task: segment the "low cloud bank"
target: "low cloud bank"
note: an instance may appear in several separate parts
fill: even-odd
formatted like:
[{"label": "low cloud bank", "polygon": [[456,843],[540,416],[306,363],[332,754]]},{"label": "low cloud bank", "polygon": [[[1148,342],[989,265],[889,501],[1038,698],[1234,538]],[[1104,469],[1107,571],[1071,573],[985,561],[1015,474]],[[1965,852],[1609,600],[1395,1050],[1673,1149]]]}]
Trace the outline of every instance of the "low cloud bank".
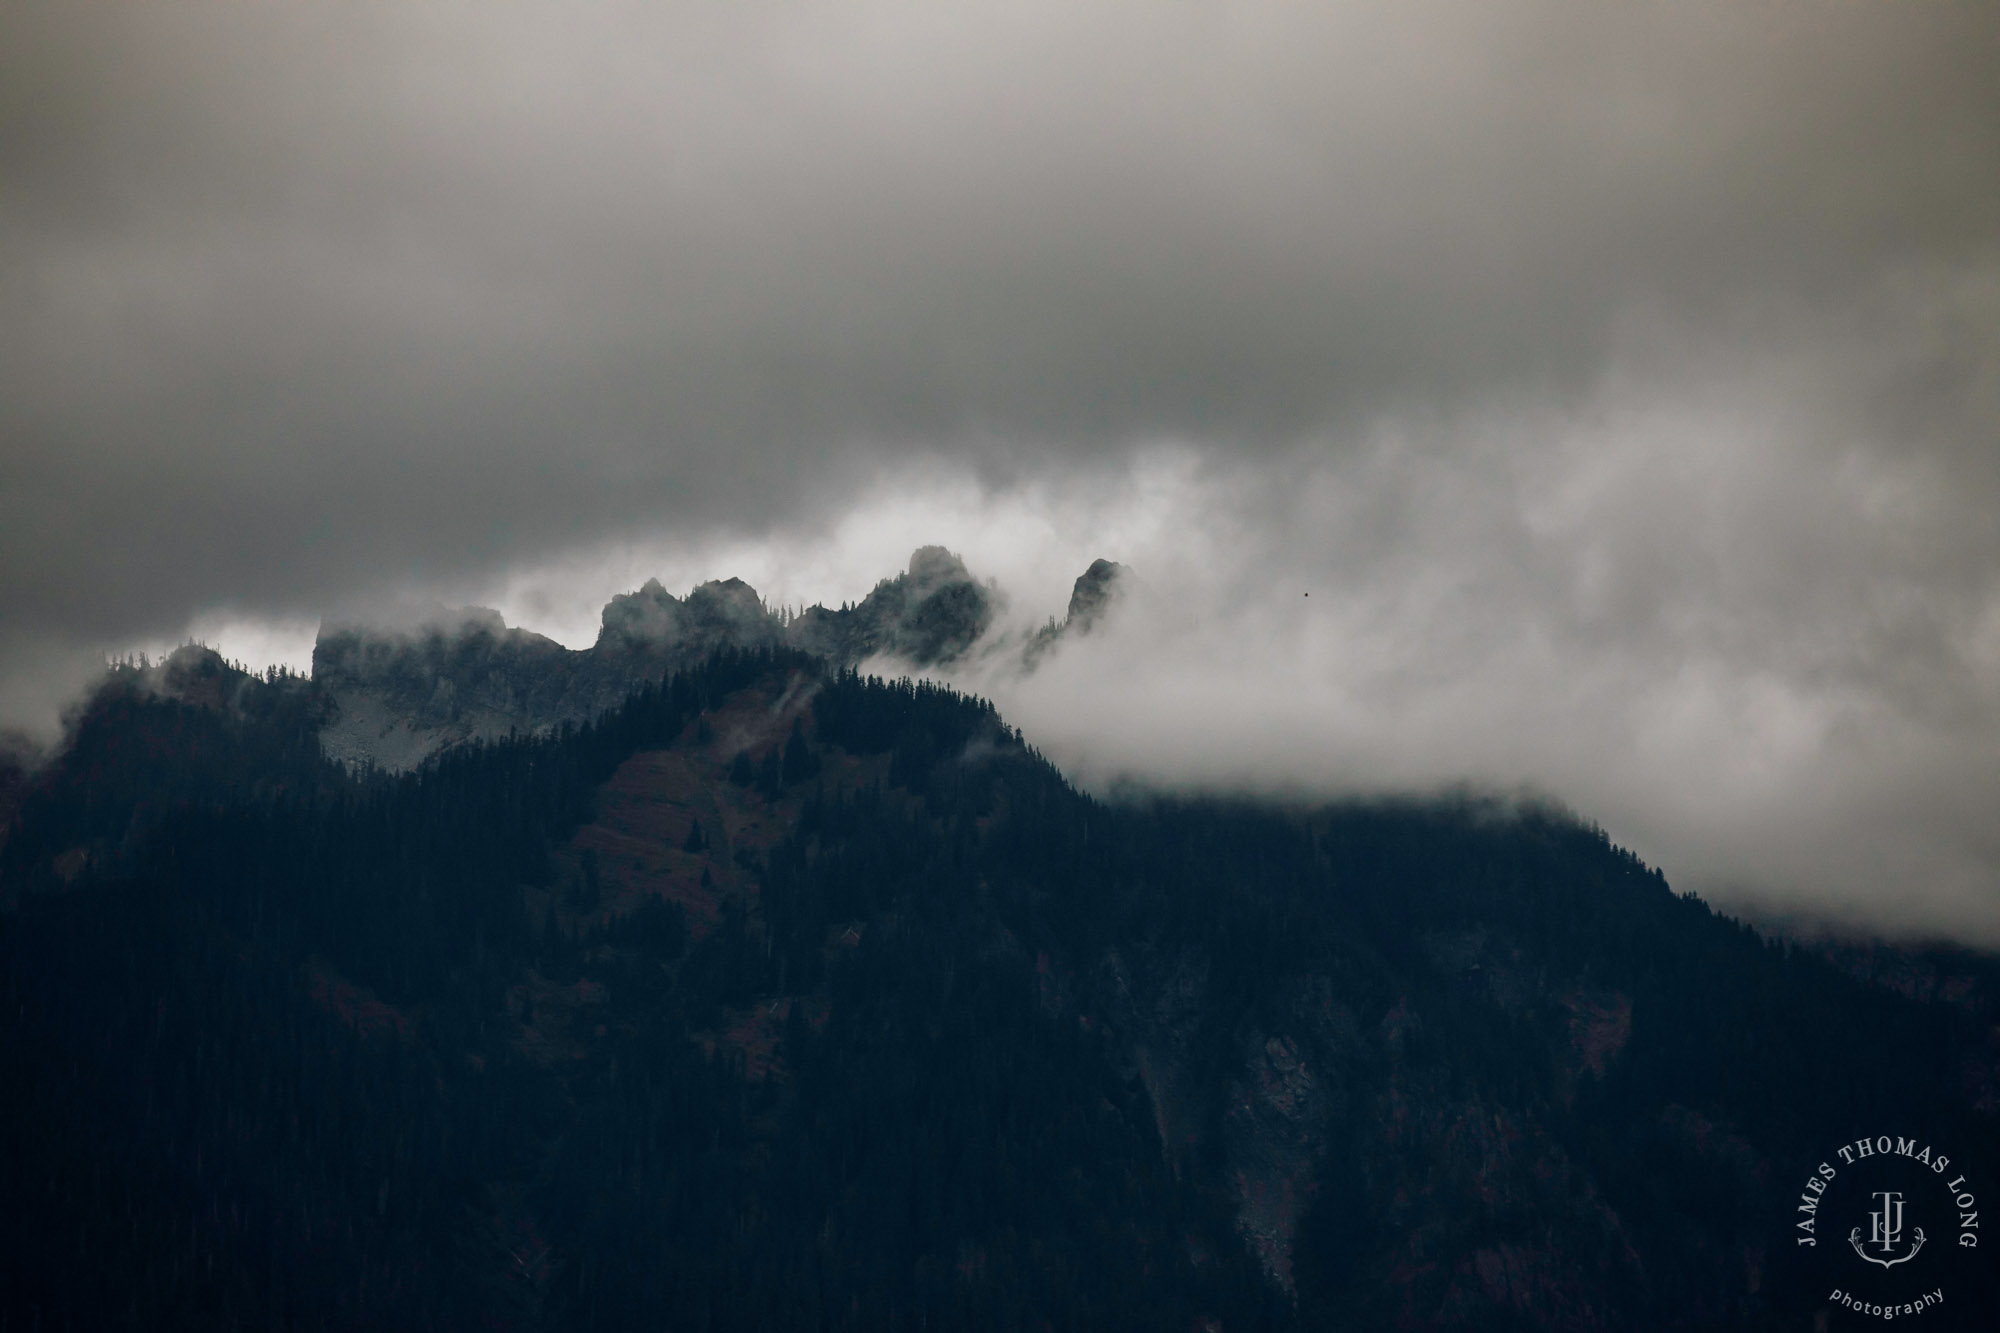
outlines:
[{"label": "low cloud bank", "polygon": [[1756,913],[1826,918],[1902,935],[2000,938],[2000,560],[1981,474],[1946,449],[1868,439],[1836,424],[1861,415],[1852,381],[1775,368],[1748,350],[1741,365],[1649,394],[1613,378],[1578,411],[1387,423],[1361,446],[1252,471],[1180,457],[1178,487],[1152,489],[1149,535],[1106,550],[1136,570],[1118,613],[1025,678],[999,669],[964,674],[1082,781],[1105,788],[1124,778],[1185,788],[1313,795],[1432,791],[1462,784],[1555,797],[1713,900]]}]

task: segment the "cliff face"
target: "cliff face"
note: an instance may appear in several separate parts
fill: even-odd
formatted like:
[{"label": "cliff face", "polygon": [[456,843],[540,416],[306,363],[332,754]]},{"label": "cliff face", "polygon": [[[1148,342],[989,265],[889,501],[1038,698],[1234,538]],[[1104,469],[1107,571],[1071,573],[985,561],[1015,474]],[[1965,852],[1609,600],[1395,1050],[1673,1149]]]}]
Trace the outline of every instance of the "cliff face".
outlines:
[{"label": "cliff face", "polygon": [[409,768],[449,744],[586,717],[603,706],[604,693],[584,657],[540,635],[506,626],[497,613],[478,608],[405,632],[380,632],[359,627],[323,628],[313,651],[312,677],[333,708],[321,735],[328,756],[347,762],[366,762],[392,770]]}]

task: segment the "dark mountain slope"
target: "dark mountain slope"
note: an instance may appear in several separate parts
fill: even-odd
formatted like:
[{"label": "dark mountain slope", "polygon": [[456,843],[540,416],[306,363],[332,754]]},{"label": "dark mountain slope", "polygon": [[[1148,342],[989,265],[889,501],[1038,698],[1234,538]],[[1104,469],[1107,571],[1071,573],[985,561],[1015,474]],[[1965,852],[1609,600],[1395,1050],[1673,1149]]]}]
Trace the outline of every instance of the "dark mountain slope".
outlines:
[{"label": "dark mountain slope", "polygon": [[714,655],[583,728],[449,751],[413,775],[349,778],[307,754],[309,692],[243,677],[210,707],[128,691],[90,713],[63,763],[31,785],[0,869],[23,903],[0,921],[0,1079],[5,1080],[0,1306],[23,1327],[1006,1328],[1810,1328],[1813,1303],[1790,1268],[1796,1188],[1830,1148],[1880,1126],[1950,1144],[1979,1179],[1993,1138],[1993,1016],[1984,1006],[1895,995],[1717,916],[1568,816],[1463,802],[1281,810],[1213,801],[1107,806],[1075,792],[977,699],[829,673],[817,658],[768,649]]}]

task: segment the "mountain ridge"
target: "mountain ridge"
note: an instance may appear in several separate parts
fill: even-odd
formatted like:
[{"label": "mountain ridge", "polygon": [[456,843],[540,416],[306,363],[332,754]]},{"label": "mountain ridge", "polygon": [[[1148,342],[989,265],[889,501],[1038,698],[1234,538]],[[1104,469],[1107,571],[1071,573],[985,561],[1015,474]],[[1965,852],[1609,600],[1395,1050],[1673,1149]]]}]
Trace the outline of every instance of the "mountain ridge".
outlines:
[{"label": "mountain ridge", "polygon": [[[323,695],[300,677],[250,677],[201,652],[114,676],[26,797],[0,853],[1,1066],[28,1095],[3,1108],[1,1287],[92,1324],[134,1310],[154,1324],[353,1327],[1015,1327],[1806,1328],[1825,1291],[1792,1243],[1794,1185],[1830,1147],[1883,1124],[1935,1137],[1984,1181],[2000,1105],[2000,1016],[1989,993],[1896,993],[1719,915],[1570,814],[1471,797],[1290,806],[1154,795],[1104,803],[1076,790],[984,701],[929,682],[885,682],[781,645],[717,651],[640,686],[585,725],[457,744],[401,775],[343,767],[319,748]],[[1950,1289],[1973,1312],[1991,1291],[1975,1269]]]},{"label": "mountain ridge", "polygon": [[1123,567],[1099,558],[1076,582],[1067,617],[1019,646],[989,642],[1003,598],[995,585],[975,579],[959,557],[939,545],[916,549],[904,571],[880,581],[860,601],[832,609],[819,604],[794,614],[768,607],[750,585],[737,578],[709,581],[676,598],[656,579],[605,604],[598,638],[589,648],[573,650],[526,629],[508,627],[497,612],[482,608],[443,611],[409,628],[323,625],[312,654],[312,676],[334,705],[321,734],[327,753],[343,761],[405,771],[452,744],[583,722],[616,705],[628,690],[721,649],[788,647],[839,667],[886,658],[920,671],[960,663],[978,647],[1020,654],[1024,669],[1070,634],[1086,634],[1110,609]]}]

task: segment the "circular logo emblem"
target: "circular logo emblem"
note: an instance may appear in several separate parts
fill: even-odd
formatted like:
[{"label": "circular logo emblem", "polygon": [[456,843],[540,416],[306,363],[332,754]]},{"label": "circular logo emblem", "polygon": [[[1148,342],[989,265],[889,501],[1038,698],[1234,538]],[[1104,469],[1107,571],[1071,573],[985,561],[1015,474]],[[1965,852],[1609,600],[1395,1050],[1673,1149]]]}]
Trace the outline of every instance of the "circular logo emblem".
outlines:
[{"label": "circular logo emblem", "polygon": [[1880,1135],[1853,1140],[1829,1152],[1800,1183],[1794,1207],[1792,1241],[1815,1307],[1832,1316],[1832,1325],[1917,1318],[1927,1327],[1981,1327],[1996,1311],[1963,1308],[1984,1302],[1986,1282],[1965,1280],[1986,1267],[1979,1255],[1981,1228],[1977,1185],[1948,1148],[1903,1135]]}]

